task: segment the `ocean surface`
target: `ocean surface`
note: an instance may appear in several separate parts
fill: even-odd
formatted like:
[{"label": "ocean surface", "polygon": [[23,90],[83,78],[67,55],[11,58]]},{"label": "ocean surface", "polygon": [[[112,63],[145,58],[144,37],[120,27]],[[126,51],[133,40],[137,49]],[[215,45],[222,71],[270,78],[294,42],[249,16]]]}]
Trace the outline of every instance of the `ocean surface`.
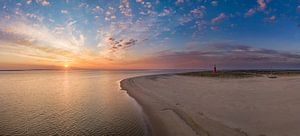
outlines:
[{"label": "ocean surface", "polygon": [[175,72],[175,71],[154,70],[132,71],[103,71],[72,70],[68,71],[0,71],[0,135],[90,135],[118,135],[139,136],[148,135],[149,133],[145,119],[143,116],[141,108],[132,98],[127,95],[126,91],[120,89],[119,81],[128,77]]}]

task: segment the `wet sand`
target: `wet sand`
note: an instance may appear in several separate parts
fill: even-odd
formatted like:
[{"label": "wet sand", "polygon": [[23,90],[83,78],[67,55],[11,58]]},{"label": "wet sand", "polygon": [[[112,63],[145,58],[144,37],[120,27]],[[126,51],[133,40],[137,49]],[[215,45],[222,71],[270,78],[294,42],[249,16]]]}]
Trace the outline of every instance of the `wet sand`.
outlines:
[{"label": "wet sand", "polygon": [[153,136],[163,136],[167,135],[174,136],[180,136],[184,135],[191,136],[260,136],[298,136],[300,133],[300,107],[300,76],[281,77],[272,79],[265,77],[257,77],[238,79],[215,78],[169,75],[160,75],[156,76],[146,76],[127,79],[121,81],[121,87],[129,92],[127,93],[135,98],[142,107],[150,122]]}]

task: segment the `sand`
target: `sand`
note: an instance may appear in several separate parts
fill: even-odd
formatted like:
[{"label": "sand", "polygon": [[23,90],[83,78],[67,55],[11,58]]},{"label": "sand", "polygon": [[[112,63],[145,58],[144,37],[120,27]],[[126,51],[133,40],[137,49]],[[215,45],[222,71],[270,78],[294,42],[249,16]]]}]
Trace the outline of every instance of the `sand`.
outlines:
[{"label": "sand", "polygon": [[129,92],[128,94],[135,98],[142,107],[149,120],[151,127],[152,135],[159,136],[209,136],[300,136],[300,76],[282,77],[272,79],[265,77],[260,77],[237,79],[213,78],[196,77],[172,75],[159,75],[157,76],[148,76],[132,78],[121,81],[121,87]]}]

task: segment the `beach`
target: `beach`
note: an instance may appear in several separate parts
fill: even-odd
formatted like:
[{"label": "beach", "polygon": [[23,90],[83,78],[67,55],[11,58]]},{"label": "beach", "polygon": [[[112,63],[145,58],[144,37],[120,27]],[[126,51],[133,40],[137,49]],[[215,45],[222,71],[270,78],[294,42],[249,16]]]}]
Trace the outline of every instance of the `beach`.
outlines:
[{"label": "beach", "polygon": [[242,136],[296,136],[300,134],[300,120],[299,116],[300,112],[300,83],[300,76],[280,76],[276,78],[269,78],[265,76],[244,78],[230,78],[204,77],[177,75],[164,75],[144,76],[126,79],[121,81],[121,87],[142,106],[143,110],[146,115],[149,122],[152,135],[157,136],[164,136],[168,135],[173,136]]}]

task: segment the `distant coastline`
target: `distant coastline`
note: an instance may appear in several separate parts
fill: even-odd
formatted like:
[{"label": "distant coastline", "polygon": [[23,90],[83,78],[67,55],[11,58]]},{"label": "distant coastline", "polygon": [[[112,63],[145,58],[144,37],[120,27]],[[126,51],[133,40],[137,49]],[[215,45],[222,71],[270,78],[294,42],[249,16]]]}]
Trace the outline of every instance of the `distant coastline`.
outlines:
[{"label": "distant coastline", "polygon": [[0,70],[1,71],[50,71],[61,70],[63,69],[7,69],[3,70]]}]

